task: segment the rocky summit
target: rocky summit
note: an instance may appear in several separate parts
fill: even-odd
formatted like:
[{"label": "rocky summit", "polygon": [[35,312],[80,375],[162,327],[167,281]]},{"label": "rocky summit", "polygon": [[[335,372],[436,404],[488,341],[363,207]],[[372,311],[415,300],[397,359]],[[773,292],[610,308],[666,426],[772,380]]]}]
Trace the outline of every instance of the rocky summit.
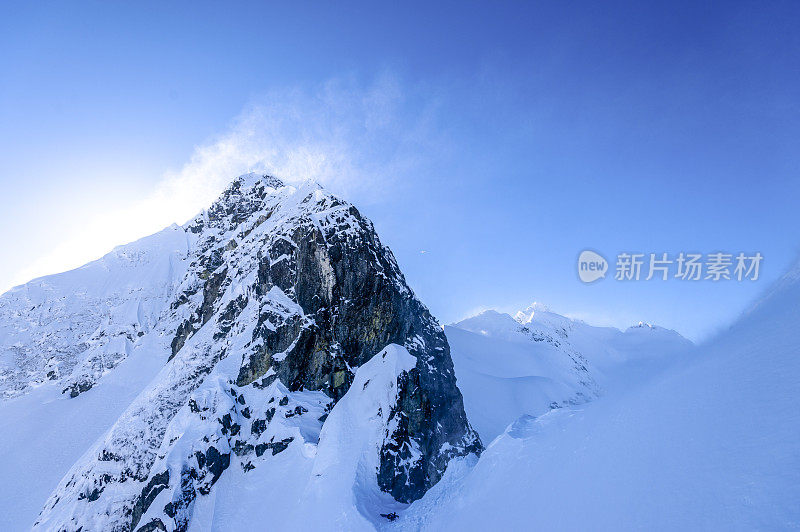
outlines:
[{"label": "rocky summit", "polygon": [[[186,224],[120,248],[84,269],[34,281],[2,296],[0,307],[9,340],[2,346],[4,358],[27,361],[2,368],[2,391],[8,396],[19,396],[44,383],[54,380],[72,402],[99,391],[116,370],[146,356],[161,360],[157,373],[98,441],[72,467],[49,498],[34,526],[48,530],[180,530],[208,526],[225,498],[239,486],[267,486],[292,500],[296,522],[336,528],[387,522],[406,504],[418,499],[440,480],[451,459],[482,452],[481,440],[468,423],[444,331],[406,283],[390,250],[381,244],[372,224],[353,206],[310,182],[292,187],[272,177],[249,173],[236,179],[211,207]],[[336,493],[352,511],[326,512],[318,503],[323,492],[328,505]],[[243,493],[239,505],[227,506],[229,513],[248,506]],[[256,494],[268,506],[268,489]]]}]

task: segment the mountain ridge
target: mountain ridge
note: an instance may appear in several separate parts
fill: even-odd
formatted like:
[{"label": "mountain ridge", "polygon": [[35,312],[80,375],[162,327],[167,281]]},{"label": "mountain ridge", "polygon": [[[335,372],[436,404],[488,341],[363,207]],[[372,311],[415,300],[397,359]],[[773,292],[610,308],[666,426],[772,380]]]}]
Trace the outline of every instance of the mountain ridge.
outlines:
[{"label": "mountain ridge", "polygon": [[[366,457],[378,466],[374,473],[348,479],[338,488],[354,494],[353,524],[384,519],[358,501],[373,492],[390,509],[417,499],[439,480],[451,458],[481,451],[483,445],[467,421],[443,330],[409,288],[390,250],[381,244],[372,225],[355,207],[309,182],[290,187],[269,176],[247,174],[234,180],[217,201],[183,226],[168,228],[164,234],[183,234],[186,252],[175,257],[168,254],[166,277],[152,298],[160,303],[144,313],[141,298],[130,304],[129,292],[113,292],[108,301],[63,298],[76,305],[91,303],[82,313],[48,315],[49,323],[73,322],[104,307],[111,309],[107,320],[79,327],[69,342],[82,346],[76,338],[96,337],[96,347],[58,352],[43,361],[59,371],[27,381],[22,394],[48,383],[61,383],[71,401],[93,392],[116,367],[145,347],[166,364],[109,430],[68,472],[41,512],[35,527],[45,529],[95,528],[184,530],[201,517],[218,482],[235,467],[246,475],[284,452],[295,457],[298,449],[318,449],[325,424],[348,393],[361,368],[395,344],[414,364],[380,378],[372,386],[386,387],[386,400],[374,406],[380,430],[363,434]],[[22,324],[14,333],[22,334],[28,314],[19,306],[11,324]],[[117,249],[108,256],[125,256],[135,243]],[[67,272],[80,290],[81,269]],[[4,380],[22,382],[28,375],[23,372]],[[313,459],[301,452],[294,467]],[[134,274],[131,293],[138,293]],[[75,371],[87,365],[97,371]]]},{"label": "mountain ridge", "polygon": [[[491,443],[477,461],[451,468],[446,478],[402,513],[397,530],[461,530],[465,528],[527,529],[533,520],[542,529],[587,530],[644,529],[648,530],[699,529],[717,530],[792,529],[800,525],[800,454],[797,449],[800,344],[795,331],[800,320],[800,269],[796,264],[758,298],[749,311],[738,318],[728,329],[665,365],[650,357],[623,359],[622,366],[641,361],[649,365],[647,377],[630,372],[602,398],[577,407],[554,409],[540,415],[521,414]],[[469,415],[471,389],[463,387]],[[459,344],[452,340],[454,357],[458,361]]]},{"label": "mountain ridge", "polygon": [[522,415],[539,416],[556,409],[573,408],[603,396],[609,388],[615,389],[634,372],[647,379],[662,366],[678,363],[691,351],[693,344],[674,331],[649,325],[635,326],[622,331],[611,327],[598,327],[554,313],[539,303],[519,312],[514,319],[508,314],[488,310],[445,327],[468,416],[485,442],[490,442],[503,433],[510,424]]}]

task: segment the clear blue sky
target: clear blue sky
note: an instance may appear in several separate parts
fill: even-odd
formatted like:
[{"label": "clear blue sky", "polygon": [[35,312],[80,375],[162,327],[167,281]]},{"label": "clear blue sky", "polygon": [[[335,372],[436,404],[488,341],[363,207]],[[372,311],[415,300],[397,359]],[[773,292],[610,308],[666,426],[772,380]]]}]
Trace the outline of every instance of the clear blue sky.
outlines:
[{"label": "clear blue sky", "polygon": [[[536,300],[593,322],[623,326],[643,318],[700,338],[725,325],[792,262],[799,249],[800,89],[800,5],[795,2],[549,2],[456,2],[384,4],[339,2],[221,3],[4,2],[0,9],[0,182],[2,192],[0,285],[5,289],[27,272],[43,273],[73,266],[98,254],[85,237],[86,251],[75,237],[104,214],[124,211],[153,192],[168,172],[179,173],[197,152],[231,130],[256,104],[272,109],[264,142],[286,135],[282,151],[310,141],[324,153],[327,132],[336,137],[338,167],[349,169],[360,183],[334,183],[374,221],[385,243],[391,246],[413,289],[444,323],[490,306],[507,312]],[[618,252],[759,251],[765,256],[758,283],[602,282],[583,286],[575,274],[575,257],[587,247],[613,258]],[[55,259],[30,267],[60,245],[77,249],[70,260]],[[153,229],[133,214],[122,240]]]}]

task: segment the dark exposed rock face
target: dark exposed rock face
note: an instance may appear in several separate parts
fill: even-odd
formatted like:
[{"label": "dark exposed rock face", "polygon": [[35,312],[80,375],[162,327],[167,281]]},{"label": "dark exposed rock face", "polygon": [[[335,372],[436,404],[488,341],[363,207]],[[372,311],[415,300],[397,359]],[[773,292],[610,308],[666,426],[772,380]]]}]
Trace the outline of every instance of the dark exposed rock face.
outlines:
[{"label": "dark exposed rock face", "polygon": [[[109,484],[136,486],[130,499],[116,505],[108,522],[121,529],[148,529],[186,530],[197,498],[206,495],[235,460],[245,473],[294,444],[296,437],[274,426],[277,420],[284,424],[300,419],[322,427],[331,409],[350,389],[356,370],[390,344],[402,345],[416,360],[416,366],[398,376],[392,411],[375,413],[388,421],[374,477],[379,488],[403,503],[418,499],[440,479],[451,458],[482,451],[480,440],[467,421],[444,331],[407,285],[390,250],[382,245],[371,223],[351,205],[313,185],[287,187],[272,177],[248,175],[235,180],[214,205],[184,228],[190,239],[190,265],[156,331],[165,338],[171,366],[167,381],[159,382],[131,406],[97,451],[98,461],[78,466],[51,498],[40,519],[43,527],[73,529],[83,524],[73,510],[59,510],[73,491],[103,494]],[[184,431],[169,424],[177,415],[183,416],[177,425],[193,424],[205,436],[179,448],[173,446]],[[179,451],[181,468],[163,471]],[[314,400],[294,398],[300,392],[313,392]],[[207,379],[221,384],[202,384]]]},{"label": "dark exposed rock face", "polygon": [[80,394],[87,391],[93,387],[93,383],[89,381],[82,380],[82,381],[72,383],[71,385],[63,390],[63,394],[69,391],[69,397],[74,398]]},{"label": "dark exposed rock face", "polygon": [[[401,405],[396,413],[403,429],[393,436],[397,441],[416,440],[425,458],[411,468],[397,469],[404,456],[383,450],[378,483],[398,500],[408,502],[417,499],[440,478],[450,457],[480,450],[482,445],[467,423],[445,335],[441,327],[409,289],[390,250],[382,245],[371,223],[352,206],[316,188],[302,197],[295,221],[266,236],[258,249],[254,293],[264,298],[276,286],[302,309],[288,318],[268,309],[263,310],[253,334],[254,344],[261,344],[245,357],[235,384],[245,386],[270,372],[292,390],[321,390],[337,402],[346,392],[353,380],[353,371],[390,343],[404,345],[419,362],[401,388]],[[195,221],[196,232],[209,225],[232,230],[253,217],[265,223],[276,209],[264,207],[265,190],[262,182],[248,187],[236,180],[209,212],[208,219]],[[205,278],[202,303],[193,316],[198,325],[206,322],[234,264],[227,266],[225,251],[240,247],[216,240],[207,254],[206,264],[217,269],[201,276]],[[231,302],[223,310],[230,322],[244,306],[243,301]],[[280,187],[274,178],[266,177],[264,183]],[[180,330],[175,338],[179,346],[185,332]],[[438,452],[446,442],[451,452]]]},{"label": "dark exposed rock face", "polygon": [[131,529],[135,529],[143,514],[161,491],[168,487],[169,477],[169,471],[164,472],[154,475],[143,489],[141,494],[133,508],[131,523]]}]

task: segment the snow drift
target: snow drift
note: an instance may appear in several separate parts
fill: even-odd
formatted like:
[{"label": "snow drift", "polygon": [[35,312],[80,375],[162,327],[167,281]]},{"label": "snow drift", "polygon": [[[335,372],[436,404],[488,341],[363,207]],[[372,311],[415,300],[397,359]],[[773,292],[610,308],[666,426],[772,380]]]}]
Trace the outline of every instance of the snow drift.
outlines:
[{"label": "snow drift", "polygon": [[800,527],[800,409],[796,408],[800,393],[800,263],[729,330],[657,376],[643,381],[630,380],[599,400],[574,408],[556,409],[538,417],[522,416],[488,447],[473,469],[462,466],[410,507],[395,526],[404,529],[447,530],[480,529],[609,530],[630,529],[663,530],[723,530],[790,529]]}]

